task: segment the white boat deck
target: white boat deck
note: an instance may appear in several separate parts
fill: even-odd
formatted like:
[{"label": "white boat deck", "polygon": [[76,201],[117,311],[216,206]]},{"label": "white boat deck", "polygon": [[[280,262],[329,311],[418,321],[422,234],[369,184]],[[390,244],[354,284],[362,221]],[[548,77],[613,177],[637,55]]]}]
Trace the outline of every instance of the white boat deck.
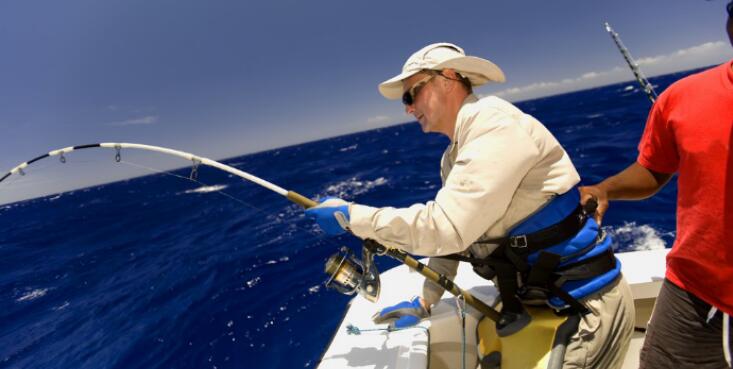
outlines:
[{"label": "white boat deck", "polygon": [[[479,314],[469,306],[466,317],[465,346],[462,342],[459,310],[455,298],[447,292],[433,310],[431,317],[414,328],[391,332],[383,330],[369,331],[387,327],[373,324],[370,317],[381,309],[420,294],[424,277],[402,265],[381,273],[381,294],[378,302],[372,304],[360,296],[355,297],[350,303],[348,310],[331,343],[321,359],[318,369],[365,368],[381,369],[390,368],[435,369],[461,367],[462,354],[465,347],[465,368],[475,368],[477,364],[475,328]],[[664,276],[666,249],[661,250],[639,251],[616,254],[622,262],[622,271],[631,287],[637,309],[637,326],[644,327]],[[498,295],[497,291],[490,283],[473,273],[469,264],[462,262],[455,283],[488,304],[492,304]],[[637,368],[638,354],[644,333],[635,333],[623,368]],[[348,325],[356,326],[363,332],[359,335],[347,334]]]}]

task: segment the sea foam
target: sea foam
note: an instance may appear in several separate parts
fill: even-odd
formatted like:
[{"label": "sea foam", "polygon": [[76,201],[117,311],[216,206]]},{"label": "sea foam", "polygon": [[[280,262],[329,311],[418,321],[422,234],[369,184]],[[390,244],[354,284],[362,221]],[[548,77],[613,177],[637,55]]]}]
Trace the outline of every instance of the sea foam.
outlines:
[{"label": "sea foam", "polygon": [[616,227],[605,227],[606,231],[613,237],[613,245],[615,250],[630,251],[664,249],[667,245],[662,236],[673,236],[673,233],[667,234],[662,234],[651,226],[646,224],[637,225],[636,222],[625,222],[622,226]]},{"label": "sea foam", "polygon": [[367,180],[359,180],[354,177],[347,180],[328,186],[325,190],[326,195],[341,197],[359,195],[368,192],[374,188],[385,184],[389,181],[383,176],[371,181]]},{"label": "sea foam", "polygon": [[31,301],[44,296],[48,292],[48,288],[45,288],[41,289],[35,289],[24,294],[15,301],[18,302]]},{"label": "sea foam", "polygon": [[207,186],[197,187],[199,188],[184,191],[185,194],[196,193],[208,193],[213,192],[220,191],[227,188],[229,186],[225,185],[210,185],[212,186]]}]

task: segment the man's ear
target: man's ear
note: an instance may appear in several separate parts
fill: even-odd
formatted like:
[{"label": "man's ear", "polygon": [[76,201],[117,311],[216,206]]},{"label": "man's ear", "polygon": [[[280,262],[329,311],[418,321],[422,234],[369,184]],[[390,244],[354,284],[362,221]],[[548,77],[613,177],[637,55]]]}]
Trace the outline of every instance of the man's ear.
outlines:
[{"label": "man's ear", "polygon": [[451,69],[444,69],[443,72],[447,77],[454,79],[459,79],[458,73],[455,70]]},{"label": "man's ear", "polygon": [[456,87],[456,84],[452,83],[451,82],[460,78],[457,73],[452,69],[444,69],[443,71],[442,69],[442,73],[446,78],[442,78],[444,86],[445,87],[447,91],[451,91],[452,89]]}]

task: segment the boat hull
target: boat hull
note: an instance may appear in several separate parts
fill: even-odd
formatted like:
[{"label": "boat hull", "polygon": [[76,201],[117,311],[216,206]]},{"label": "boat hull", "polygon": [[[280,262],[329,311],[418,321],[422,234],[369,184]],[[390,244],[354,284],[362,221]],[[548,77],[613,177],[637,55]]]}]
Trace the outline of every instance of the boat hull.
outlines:
[{"label": "boat hull", "polygon": [[[480,318],[479,312],[469,306],[465,310],[465,335],[462,335],[460,305],[452,295],[446,293],[434,307],[430,318],[420,323],[417,327],[399,331],[387,332],[384,325],[375,325],[371,320],[371,316],[382,308],[421,294],[424,278],[403,264],[380,274],[382,289],[379,301],[372,303],[358,295],[350,303],[347,311],[329,346],[324,353],[318,368],[323,369],[348,368],[394,368],[431,369],[458,368],[465,364],[465,368],[475,368],[477,364],[477,346],[476,327]],[[643,342],[645,328],[664,277],[667,249],[620,253],[616,255],[622,262],[622,272],[631,288],[636,310],[635,325],[636,329],[622,368],[638,368],[638,352]],[[498,299],[498,291],[491,283],[476,275],[468,264],[462,262],[455,281],[459,286],[490,305]],[[349,333],[348,326],[356,327],[362,332],[358,335]]]}]

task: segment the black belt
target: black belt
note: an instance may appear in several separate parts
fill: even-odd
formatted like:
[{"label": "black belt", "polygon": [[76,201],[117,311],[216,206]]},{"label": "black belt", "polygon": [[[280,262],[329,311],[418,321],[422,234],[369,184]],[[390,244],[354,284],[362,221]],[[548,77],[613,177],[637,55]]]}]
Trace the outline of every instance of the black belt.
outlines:
[{"label": "black belt", "polygon": [[483,243],[497,244],[511,248],[513,252],[524,254],[529,254],[558,244],[576,235],[583,227],[587,219],[583,212],[582,208],[579,204],[569,215],[559,222],[543,229],[527,234],[510,236],[478,242]]}]

